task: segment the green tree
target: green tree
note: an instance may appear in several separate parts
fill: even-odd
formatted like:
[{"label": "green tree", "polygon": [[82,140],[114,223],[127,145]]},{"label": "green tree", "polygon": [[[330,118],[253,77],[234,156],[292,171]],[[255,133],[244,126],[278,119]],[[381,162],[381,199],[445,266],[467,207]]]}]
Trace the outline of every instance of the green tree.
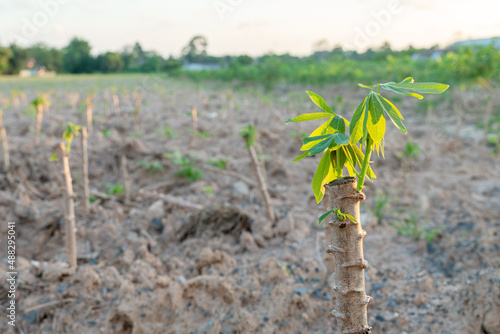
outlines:
[{"label": "green tree", "polygon": [[64,48],[63,62],[63,66],[65,71],[71,73],[91,73],[93,70],[93,59],[90,53],[91,48],[88,42],[84,40],[76,38],[73,38],[67,47]]},{"label": "green tree", "polygon": [[24,49],[14,44],[13,43],[10,47],[10,48],[12,55],[9,60],[9,68],[7,72],[9,74],[18,74],[20,71],[24,66],[28,56],[27,53],[26,49]]},{"label": "green tree", "polygon": [[182,68],[183,62],[170,56],[165,62],[163,66],[164,70],[168,72],[172,72],[181,68]]},{"label": "green tree", "polygon": [[62,60],[62,51],[54,48],[50,48],[42,43],[38,43],[27,49],[27,54],[28,58],[35,58],[37,66],[45,66],[47,70],[52,71],[61,72],[63,71]]},{"label": "green tree", "polygon": [[208,43],[205,37],[201,35],[197,35],[192,38],[187,45],[183,48],[182,53],[184,59],[189,62],[200,62],[207,54],[206,50]]},{"label": "green tree", "polygon": [[12,57],[13,54],[10,48],[0,47],[0,74],[4,74],[8,73],[9,69],[9,61]]},{"label": "green tree", "polygon": [[247,55],[241,55],[237,57],[237,61],[242,65],[249,65],[253,63],[253,58]]},{"label": "green tree", "polygon": [[104,73],[114,73],[119,72],[123,69],[124,65],[123,61],[120,54],[112,52],[108,52],[98,56],[96,61],[96,65],[98,70]]}]

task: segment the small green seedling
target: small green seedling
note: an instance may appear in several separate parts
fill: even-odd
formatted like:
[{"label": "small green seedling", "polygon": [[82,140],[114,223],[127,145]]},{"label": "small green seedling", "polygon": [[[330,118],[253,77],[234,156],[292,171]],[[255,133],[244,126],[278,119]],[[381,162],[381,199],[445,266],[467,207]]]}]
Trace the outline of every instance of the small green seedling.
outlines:
[{"label": "small green seedling", "polygon": [[197,130],[196,133],[196,137],[199,138],[208,138],[212,136],[212,133],[211,133],[207,131],[201,131]]},{"label": "small green seedling", "polygon": [[164,166],[160,163],[162,162],[156,161],[149,162],[147,161],[142,160],[137,163],[137,164],[142,167],[144,167],[149,173],[153,173],[160,172],[164,171]]},{"label": "small green seedling", "polygon": [[380,190],[375,193],[375,208],[373,211],[373,213],[377,219],[377,223],[380,224],[382,221],[384,217],[386,210],[387,205],[389,201],[389,194],[387,194],[382,190]]},{"label": "small green seedling", "polygon": [[250,147],[254,146],[256,142],[256,131],[254,126],[250,124],[251,125],[249,125],[241,130],[240,133],[240,137],[241,135],[244,139],[246,144],[247,149],[250,149]]},{"label": "small green seedling", "polygon": [[159,131],[160,133],[163,132],[163,136],[168,139],[173,139],[177,138],[177,132],[172,128],[168,126],[164,126],[166,127],[163,127],[163,131],[161,130]]},{"label": "small green seedling", "polygon": [[399,224],[393,224],[399,234],[412,238],[414,241],[418,241],[423,240],[428,243],[432,243],[442,229],[442,227],[438,227],[433,229],[426,227],[421,226],[422,219],[414,212],[404,218]]},{"label": "small green seedling", "polygon": [[190,182],[194,182],[202,178],[203,174],[201,170],[195,166],[193,162],[187,157],[182,155],[182,154],[178,149],[172,153],[166,153],[164,157],[171,159],[173,163],[181,167],[176,173],[176,175],[181,176],[187,178]]},{"label": "small green seedling", "polygon": [[109,195],[122,195],[125,193],[124,188],[122,185],[113,183],[105,183],[104,186],[106,190],[105,191],[106,194]]},{"label": "small green seedling", "polygon": [[[79,136],[82,126],[71,123],[68,123],[63,132],[62,138],[65,140],[65,144],[66,154],[69,155],[72,141],[73,140],[75,136]],[[56,151],[49,159],[49,161],[58,161],[58,155]]]},{"label": "small green seedling", "polygon": [[40,136],[42,122],[43,114],[44,107],[48,107],[51,103],[42,95],[41,95],[37,97],[31,102],[31,104],[36,110],[36,115],[35,136],[35,145],[38,144],[39,140],[39,134]]},{"label": "small green seedling", "polygon": [[109,135],[110,137],[112,131],[110,130],[112,129],[104,129],[102,132],[102,133],[105,138],[109,138]]},{"label": "small green seedling", "polygon": [[205,186],[200,189],[205,192],[208,196],[212,196],[213,194],[213,190],[211,186]]},{"label": "small green seedling", "polygon": [[419,155],[421,150],[419,146],[413,143],[411,139],[409,139],[406,143],[403,149],[403,152],[400,153],[399,156],[407,159],[417,160],[418,155]]},{"label": "small green seedling", "polygon": [[209,164],[214,166],[220,169],[226,169],[228,161],[227,159],[220,159],[210,158],[208,162]]},{"label": "small green seedling", "polygon": [[337,208],[329,211],[319,217],[319,223],[320,223],[330,215],[330,214],[335,213],[339,221],[343,221],[346,219],[351,220],[349,221],[356,222],[357,224],[357,220],[352,216],[344,212],[341,212],[339,208]]}]

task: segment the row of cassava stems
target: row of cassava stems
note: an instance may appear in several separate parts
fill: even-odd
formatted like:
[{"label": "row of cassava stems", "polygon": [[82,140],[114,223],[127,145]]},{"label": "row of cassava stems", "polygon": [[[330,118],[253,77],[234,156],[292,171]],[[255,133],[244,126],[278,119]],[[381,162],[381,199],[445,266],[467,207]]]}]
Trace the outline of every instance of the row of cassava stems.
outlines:
[{"label": "row of cassava stems", "polygon": [[[70,123],[66,127],[63,134],[64,140],[60,142],[52,159],[60,161],[64,184],[63,190],[64,199],[65,243],[67,261],[74,270],[77,266],[77,252],[75,210],[74,202],[75,194],[73,190],[72,178],[69,161],[72,141],[75,136],[81,137],[82,158],[81,164],[83,187],[82,185],[83,209],[87,215],[90,211],[90,196],[88,172],[88,137],[93,133],[93,101],[96,94],[91,94],[84,100],[85,110],[86,126],[80,126]],[[263,155],[256,131],[252,124],[243,130],[241,134],[245,141],[258,183],[264,201],[266,213],[270,221],[274,222],[276,218],[267,186],[266,174],[262,159]],[[44,113],[47,113],[50,102],[47,96],[39,95],[31,103],[36,111],[35,136],[34,140],[35,146],[39,145]],[[131,196],[131,183],[128,173],[126,155],[121,155],[121,162],[125,196],[125,203],[129,203]],[[0,135],[4,158],[4,168],[7,172],[10,166],[9,152],[5,128],[2,123],[2,112],[0,108]],[[135,106],[133,110],[134,122],[134,134],[138,133],[140,122],[140,106],[142,102],[142,92],[136,95]],[[193,134],[190,144],[194,147],[198,130],[198,112],[196,106],[193,106],[191,111]],[[116,114],[120,114],[119,100],[117,95],[113,91],[113,106]],[[79,98],[79,93],[69,95],[70,103],[75,111]],[[207,99],[203,98],[203,107],[206,108]],[[13,106],[19,106],[15,102]]]},{"label": "row of cassava stems", "polygon": [[[71,173],[69,162],[71,143],[74,136],[80,136],[82,152],[83,209],[87,215],[90,211],[90,196],[88,172],[88,137],[93,131],[93,104],[94,94],[90,94],[84,101],[86,109],[85,115],[86,119],[86,126],[80,126],[69,123],[66,127],[63,134],[64,141],[60,142],[54,155],[51,159],[60,161],[64,185],[62,189],[64,197],[65,245],[67,262],[75,271],[77,267],[77,254],[76,231],[74,200],[75,196],[73,189]],[[36,147],[39,145],[43,119],[43,115],[49,112],[50,101],[47,95],[41,94],[36,97],[30,104],[35,110],[36,114],[34,143]],[[10,170],[10,160],[7,136],[5,127],[3,124],[3,112],[0,108],[0,137],[3,156],[3,168],[6,173]],[[125,199],[126,203],[130,202],[130,180],[128,176],[126,156],[122,155],[121,160],[124,181]],[[139,112],[142,99],[142,93],[136,94],[136,103],[133,111],[134,119],[134,132],[137,133],[140,122]],[[12,105],[15,109],[20,107],[19,97],[22,97],[23,103],[27,103],[26,93],[22,92],[13,93],[13,100]],[[120,114],[119,100],[117,94],[113,91],[113,106],[116,114]],[[79,93],[69,95],[70,103],[75,111],[79,98]]]}]

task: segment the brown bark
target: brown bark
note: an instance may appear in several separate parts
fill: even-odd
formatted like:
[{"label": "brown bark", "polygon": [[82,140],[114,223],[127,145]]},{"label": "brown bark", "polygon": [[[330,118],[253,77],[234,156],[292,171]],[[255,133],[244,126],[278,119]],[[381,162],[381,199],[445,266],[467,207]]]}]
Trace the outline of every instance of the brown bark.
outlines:
[{"label": "brown bark", "polygon": [[139,93],[136,98],[136,101],[134,111],[134,135],[137,135],[139,131],[140,117],[140,108],[142,101],[142,93]]},{"label": "brown bark", "polygon": [[117,95],[115,94],[114,93],[112,97],[113,101],[114,110],[116,114],[120,114],[119,100]]},{"label": "brown bark", "polygon": [[193,129],[193,133],[191,145],[194,145],[196,138],[196,137],[198,130],[198,121],[197,112],[197,108],[196,106],[192,106],[192,115]]},{"label": "brown bark", "polygon": [[125,202],[128,203],[130,202],[131,194],[131,182],[128,173],[127,164],[127,160],[125,155],[122,155],[121,158],[122,175],[123,179],[125,196]]},{"label": "brown bark", "polygon": [[2,146],[4,165],[4,171],[8,170],[10,166],[10,159],[7,138],[5,127],[4,128],[1,124],[0,127],[0,137],[2,142]]},{"label": "brown bark", "polygon": [[86,113],[87,129],[88,133],[91,134],[93,130],[93,106],[91,102],[88,102],[87,105]]},{"label": "brown bark", "polygon": [[3,125],[3,114],[1,108],[0,111],[0,139],[2,143],[2,147],[4,163],[4,171],[8,170],[10,166],[10,160],[9,151],[6,132],[5,128]]},{"label": "brown bark", "polygon": [[89,214],[90,205],[89,200],[90,194],[89,190],[88,167],[88,160],[87,139],[88,135],[87,134],[87,130],[84,126],[82,129],[81,141],[82,149],[82,165],[83,183],[84,203],[84,207],[85,213]]},{"label": "brown bark", "polygon": [[37,111],[36,116],[35,135],[35,144],[36,146],[39,142],[39,138],[41,130],[42,121],[43,115],[43,105],[40,104],[36,106]]},{"label": "brown bark", "polygon": [[266,182],[266,178],[264,175],[265,171],[260,166],[254,146],[251,146],[249,149],[250,156],[253,164],[254,169],[256,173],[259,184],[260,189],[263,197],[267,215],[269,219],[273,222],[275,221],[275,216],[267,186]]},{"label": "brown bark", "polygon": [[58,155],[62,165],[64,181],[65,183],[64,193],[65,209],[64,222],[65,220],[66,251],[67,261],[74,269],[77,265],[76,231],[75,221],[74,204],[73,199],[74,197],[72,184],[72,180],[70,172],[68,155],[64,143],[60,143]]},{"label": "brown bark", "polygon": [[357,223],[349,221],[347,218],[341,221],[334,212],[330,217],[333,219],[329,223],[332,233],[332,244],[328,246],[327,253],[333,254],[335,265],[333,290],[336,296],[336,308],[329,314],[337,319],[341,334],[367,334],[372,332],[367,322],[367,304],[373,299],[366,295],[365,287],[364,270],[368,265],[363,256],[363,239],[366,235],[366,231],[362,230],[359,209],[359,202],[365,199],[365,194],[356,191],[357,182],[355,178],[349,177],[344,177],[333,181],[325,186],[329,194],[330,204],[330,209],[339,208],[342,213],[347,213],[356,219]]}]

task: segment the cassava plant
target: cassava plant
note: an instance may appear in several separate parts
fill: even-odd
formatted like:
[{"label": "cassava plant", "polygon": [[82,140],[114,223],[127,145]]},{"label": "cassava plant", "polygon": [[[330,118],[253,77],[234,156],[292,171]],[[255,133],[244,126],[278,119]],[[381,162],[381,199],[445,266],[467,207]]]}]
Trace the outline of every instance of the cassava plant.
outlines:
[{"label": "cassava plant", "polygon": [[85,101],[86,109],[86,114],[87,130],[89,134],[91,134],[93,130],[93,103],[94,95],[92,94],[87,97]]},{"label": "cassava plant", "polygon": [[90,193],[89,189],[88,166],[88,151],[87,147],[88,139],[88,133],[86,128],[82,126],[81,131],[81,135],[82,157],[82,165],[83,187],[83,196],[84,210],[87,215],[90,210]]},{"label": "cassava plant", "polygon": [[269,219],[274,222],[276,218],[273,207],[271,202],[271,198],[269,194],[266,179],[266,173],[264,168],[260,161],[259,161],[256,149],[257,136],[257,132],[253,125],[249,125],[240,132],[240,135],[244,138],[246,145],[248,151],[258,180],[259,185],[264,201],[266,209],[266,213]]},{"label": "cassava plant", "polygon": [[36,115],[35,136],[35,144],[36,146],[39,142],[39,137],[41,129],[42,121],[43,116],[44,106],[47,106],[51,103],[42,95],[40,95],[34,99],[31,103],[31,104],[36,110]]},{"label": "cassava plant", "polygon": [[4,162],[3,164],[4,166],[4,172],[8,171],[10,164],[9,148],[8,146],[6,130],[4,126],[3,125],[3,113],[1,108],[0,111],[0,139],[2,143],[3,158]]},{"label": "cassava plant", "polygon": [[71,144],[74,137],[78,135],[82,127],[71,123],[68,123],[62,135],[64,141],[59,144],[57,153],[52,156],[50,160],[58,160],[61,162],[62,172],[64,179],[64,192],[65,212],[64,219],[65,223],[66,251],[67,260],[72,268],[76,269],[77,265],[76,229],[75,218],[74,204],[73,200],[74,196],[72,184],[72,179],[69,164],[69,159]]},{"label": "cassava plant", "polygon": [[[422,94],[440,94],[450,86],[438,83],[415,83],[413,78],[409,77],[398,83],[394,82],[380,83],[370,86],[359,84],[359,86],[370,90],[368,94],[357,107],[350,121],[339,115],[335,114],[322,97],[312,92],[307,92],[310,98],[322,111],[298,116],[284,123],[323,119],[327,119],[307,137],[303,138],[302,154],[292,161],[297,161],[306,157],[323,153],[312,181],[312,189],[318,204],[323,198],[326,190],[329,195],[329,210],[318,219],[320,223],[334,212],[326,230],[329,244],[326,252],[333,255],[335,265],[333,290],[336,296],[336,307],[330,314],[338,320],[339,333],[372,333],[367,321],[367,304],[373,299],[366,295],[365,287],[364,270],[369,264],[364,260],[362,239],[367,235],[360,225],[359,201],[366,199],[362,191],[367,177],[370,181],[376,177],[370,165],[373,151],[384,156],[384,139],[387,117],[402,133],[407,133],[401,113],[393,103],[381,95],[381,88],[394,93],[423,99]],[[344,169],[348,173],[344,177]]]},{"label": "cassava plant", "polygon": [[136,134],[136,136],[139,132],[140,116],[140,109],[142,102],[142,93],[138,93],[136,97],[136,99],[135,106],[133,111],[134,119],[134,134]]}]

